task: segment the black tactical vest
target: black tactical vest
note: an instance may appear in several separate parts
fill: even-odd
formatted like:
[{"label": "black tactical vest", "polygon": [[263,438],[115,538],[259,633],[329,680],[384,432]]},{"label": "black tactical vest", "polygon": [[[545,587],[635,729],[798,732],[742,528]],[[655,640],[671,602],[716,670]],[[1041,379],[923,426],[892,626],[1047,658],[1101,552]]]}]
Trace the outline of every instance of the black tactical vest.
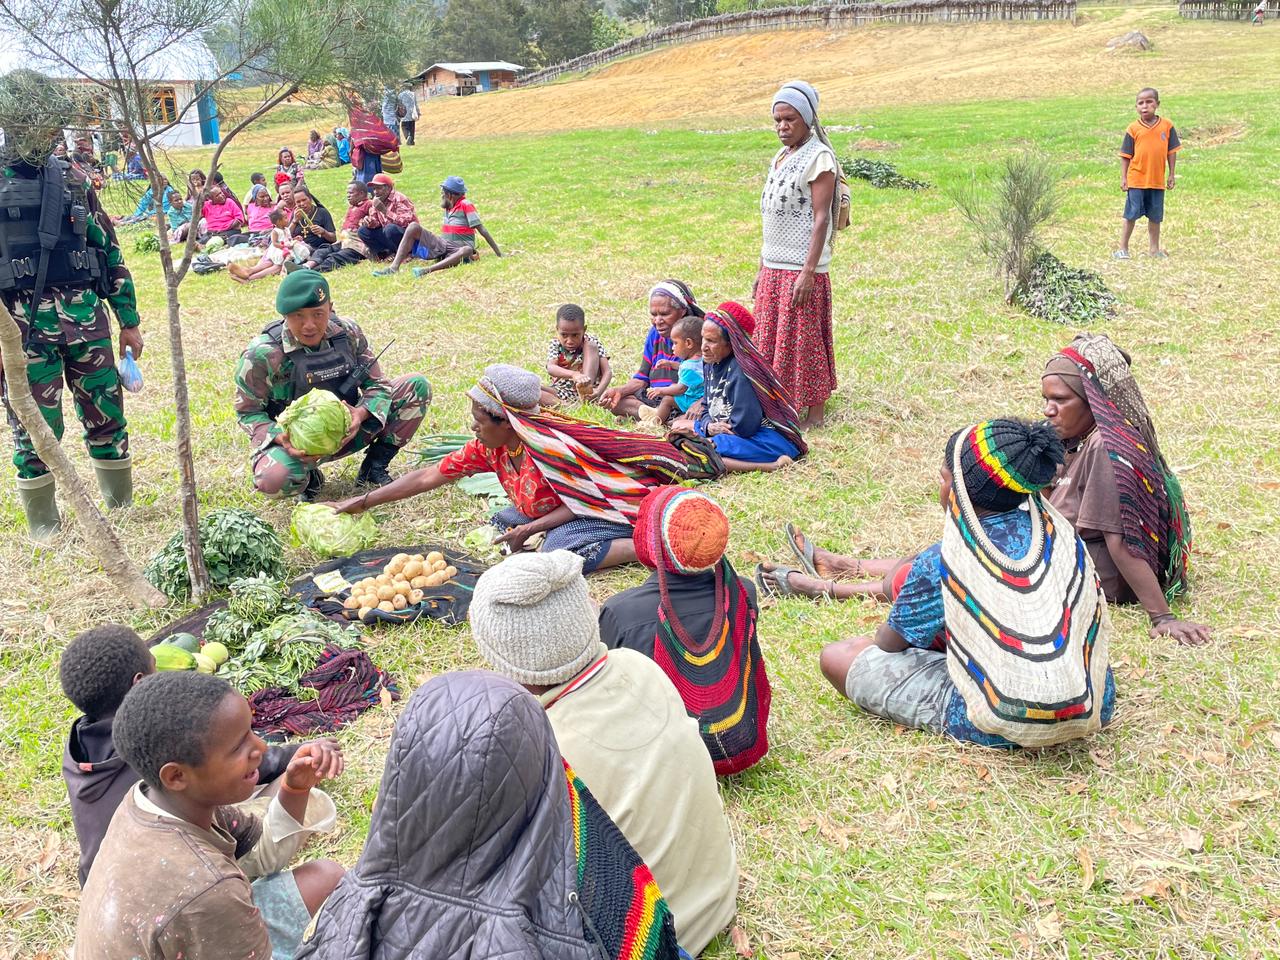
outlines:
[{"label": "black tactical vest", "polygon": [[[271,401],[267,407],[267,414],[274,419],[293,401],[315,389],[328,390],[353,405],[359,399],[343,395],[339,389],[359,363],[347,332],[341,332],[325,339],[314,349],[302,348],[291,351],[287,355],[293,365],[289,401]],[[284,320],[279,320],[264,329],[263,333],[277,343],[283,343]]]},{"label": "black tactical vest", "polygon": [[74,291],[101,288],[107,273],[105,251],[88,246],[86,239],[89,204],[85,185],[76,177],[67,175],[68,163],[52,158],[35,176],[0,176],[0,294],[15,295],[29,294],[36,285],[42,253],[41,233],[45,235],[47,263],[43,287]]}]

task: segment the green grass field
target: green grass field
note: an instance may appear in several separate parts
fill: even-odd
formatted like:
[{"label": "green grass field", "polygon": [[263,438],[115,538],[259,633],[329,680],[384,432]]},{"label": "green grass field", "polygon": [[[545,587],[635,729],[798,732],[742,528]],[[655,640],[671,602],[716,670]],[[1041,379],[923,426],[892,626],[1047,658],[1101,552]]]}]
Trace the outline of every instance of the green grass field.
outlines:
[{"label": "green grass field", "polygon": [[[860,138],[884,142],[876,154],[938,187],[916,194],[853,185],[854,226],[840,237],[832,269],[840,388],[809,460],[781,474],[734,477],[710,489],[733,518],[732,560],[745,573],[761,558],[784,559],[782,525],[795,520],[824,544],[867,556],[907,554],[939,536],[936,478],[946,435],[967,422],[997,414],[1037,415],[1041,364],[1074,333],[1007,309],[943,188],[994,170],[1002,155],[1026,145],[1050,154],[1062,172],[1064,204],[1048,245],[1068,263],[1101,271],[1123,305],[1104,330],[1130,352],[1169,457],[1182,477],[1195,527],[1194,594],[1175,609],[1216,629],[1214,644],[1194,650],[1147,638],[1143,615],[1117,609],[1112,653],[1119,689],[1118,720],[1103,736],[1037,755],[982,752],[861,716],[820,678],[816,655],[823,642],[871,630],[887,611],[876,604],[785,602],[764,609],[760,634],[774,688],[770,755],[755,769],[722,785],[743,868],[739,919],[762,958],[1280,957],[1280,733],[1277,624],[1280,541],[1278,277],[1280,119],[1267,75],[1215,91],[1205,77],[1185,78],[1160,54],[1147,55],[1185,145],[1165,223],[1170,260],[1110,261],[1122,205],[1115,154],[1134,91],[1103,88],[1056,100],[999,93],[981,102],[829,110],[827,123],[861,127],[833,138],[842,153]],[[431,221],[442,176],[464,174],[483,219],[508,254],[442,276],[372,279],[368,265],[331,275],[335,305],[381,343],[397,338],[384,367],[426,372],[436,391],[424,432],[466,430],[464,390],[491,361],[540,367],[558,303],[578,301],[624,375],[635,364],[647,325],[646,289],[666,275],[688,280],[704,305],[748,297],[759,244],[757,191],[775,140],[763,121],[737,121],[728,133],[639,129],[425,143],[407,151],[401,186]],[[76,845],[58,766],[71,710],[57,689],[58,652],[75,632],[107,619],[132,619],[144,631],[180,614],[178,608],[139,618],[121,606],[74,531],[44,548],[28,544],[11,484],[0,494],[0,623],[0,883],[0,956],[62,956],[74,933]],[[202,508],[249,505],[285,531],[291,505],[254,498],[247,470],[248,444],[232,417],[232,367],[243,345],[273,317],[274,280],[239,289],[224,275],[190,278],[182,293]],[[178,503],[163,300],[155,255],[130,255],[147,332],[146,391],[129,402],[138,505],[115,518],[141,563],[175,530]],[[376,709],[343,733],[348,773],[335,786],[340,832],[320,849],[352,864],[360,852],[395,711]],[[429,674],[478,663],[467,630],[417,626],[374,633],[374,657],[410,688]],[[377,513],[386,543],[454,542],[482,518],[481,502],[448,491]],[[251,171],[271,167],[270,147],[231,149],[225,174],[242,195]],[[338,217],[348,169],[307,178]],[[598,598],[641,580],[630,568],[591,581]],[[331,495],[348,490],[357,463],[327,470]],[[722,960],[734,951],[721,939],[705,955]],[[299,571],[315,560],[294,550],[289,559]],[[89,478],[83,449],[69,441],[75,460]]]}]

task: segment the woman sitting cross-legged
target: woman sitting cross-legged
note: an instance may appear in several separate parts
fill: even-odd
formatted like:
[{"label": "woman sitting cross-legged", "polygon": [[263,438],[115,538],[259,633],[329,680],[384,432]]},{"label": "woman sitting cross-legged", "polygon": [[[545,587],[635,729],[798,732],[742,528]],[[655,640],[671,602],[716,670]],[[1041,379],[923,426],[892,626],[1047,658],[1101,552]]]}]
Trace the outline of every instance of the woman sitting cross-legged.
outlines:
[{"label": "woman sitting cross-legged", "polygon": [[799,429],[798,415],[776,375],[750,339],[755,320],[744,307],[730,301],[705,314],[702,332],[702,354],[704,362],[704,400],[671,426],[674,433],[695,433],[711,440],[729,472],[774,471],[804,456],[808,449]]},{"label": "woman sitting cross-legged", "polygon": [[410,473],[381,488],[335,505],[340,512],[352,513],[433,490],[466,476],[493,471],[513,505],[498,513],[491,521],[504,532],[496,541],[518,552],[534,534],[546,533],[541,550],[568,550],[584,558],[584,573],[634,561],[633,523],[641,501],[652,487],[680,482],[690,476],[691,461],[672,444],[659,438],[609,429],[539,408],[541,385],[538,375],[508,364],[487,366],[484,377],[469,392],[474,440],[436,464]]},{"label": "woman sitting cross-legged", "polygon": [[1210,639],[1209,627],[1180,619],[1170,611],[1169,602],[1186,589],[1191,529],[1179,482],[1162,455],[1152,420],[1130,368],[1130,358],[1103,335],[1082,335],[1048,361],[1041,382],[1045,413],[1067,448],[1066,465],[1048,498],[1073,523],[1088,547],[1109,600],[1115,603],[1140,603],[1150,617],[1150,636],[1169,635],[1184,644],[1202,644]]},{"label": "woman sitting cross-legged", "polygon": [[678,950],[672,913],[646,865],[560,754],[547,714],[535,698],[513,681],[486,671],[444,673],[418,688],[396,722],[365,845],[358,862],[324,904],[295,955],[296,960],[466,960],[485,958],[561,958],[565,960],[677,960]]},{"label": "woman sitting cross-legged", "polygon": [[634,540],[638,560],[655,573],[643,584],[607,599],[599,615],[601,640],[610,648],[628,648],[653,659],[670,679],[699,728],[717,775],[730,775],[749,768],[765,756],[768,749],[767,724],[771,700],[771,689],[757,635],[758,608],[753,584],[737,575],[725,554],[730,523],[720,506],[699,491],[676,486],[653,490],[639,507]]},{"label": "woman sitting cross-legged", "polygon": [[1089,735],[1111,721],[1115,693],[1108,657],[1110,619],[1089,553],[1069,523],[1041,496],[1065,454],[1051,426],[998,418],[957,432],[948,441],[940,479],[940,500],[945,513],[943,540],[916,556],[886,620],[873,635],[826,645],[819,662],[827,681],[862,709],[900,724],[988,746],[1043,746]]}]

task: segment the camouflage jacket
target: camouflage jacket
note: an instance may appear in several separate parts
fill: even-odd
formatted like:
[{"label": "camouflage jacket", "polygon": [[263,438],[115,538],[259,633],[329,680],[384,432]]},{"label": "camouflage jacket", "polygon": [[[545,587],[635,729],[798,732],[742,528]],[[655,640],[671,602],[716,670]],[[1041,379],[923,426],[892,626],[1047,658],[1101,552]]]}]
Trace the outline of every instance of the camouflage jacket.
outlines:
[{"label": "camouflage jacket", "polygon": [[[30,335],[34,339],[72,344],[111,338],[109,319],[97,293],[91,289],[84,290],[48,288],[43,293]],[[121,328],[137,327],[140,323],[133,280],[127,267],[111,222],[92,188],[86,185],[89,214],[86,225],[86,244],[106,251],[109,291],[106,299],[114,311]],[[23,332],[27,336],[29,294],[18,298],[10,306]],[[11,169],[5,168],[0,175],[15,176]]]},{"label": "camouflage jacket", "polygon": [[[250,435],[255,451],[266,447],[283,431],[268,412],[269,403],[288,403],[292,399],[294,366],[290,354],[307,348],[296,342],[285,325],[281,330],[281,342],[277,343],[265,333],[255,338],[245,350],[237,364],[235,410],[239,424]],[[326,339],[342,332],[347,334],[359,365],[372,364],[361,385],[360,406],[368,410],[371,419],[385,425],[392,401],[392,388],[378,365],[373,363],[374,356],[365,334],[357,324],[333,314],[326,332]]]}]

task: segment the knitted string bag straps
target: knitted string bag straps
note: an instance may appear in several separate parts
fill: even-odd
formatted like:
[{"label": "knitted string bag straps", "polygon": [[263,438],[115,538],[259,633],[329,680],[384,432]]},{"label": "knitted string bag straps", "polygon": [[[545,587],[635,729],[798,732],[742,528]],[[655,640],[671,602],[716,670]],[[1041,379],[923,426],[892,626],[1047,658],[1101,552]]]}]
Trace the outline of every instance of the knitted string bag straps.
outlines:
[{"label": "knitted string bag straps", "polygon": [[[1110,623],[1102,590],[1087,550],[1069,523],[1037,491],[1006,470],[999,451],[991,448],[990,421],[961,433],[950,462],[953,478],[941,548],[943,592],[948,672],[965,702],[970,721],[979,729],[1025,747],[1042,747],[1086,736],[1099,730],[1107,669]],[[998,549],[984,531],[970,494],[975,459],[992,475],[1004,480],[1007,488],[1025,493],[1032,527],[1031,544],[1024,558],[1016,561]],[[967,448],[971,470],[968,484],[962,458]]]}]

